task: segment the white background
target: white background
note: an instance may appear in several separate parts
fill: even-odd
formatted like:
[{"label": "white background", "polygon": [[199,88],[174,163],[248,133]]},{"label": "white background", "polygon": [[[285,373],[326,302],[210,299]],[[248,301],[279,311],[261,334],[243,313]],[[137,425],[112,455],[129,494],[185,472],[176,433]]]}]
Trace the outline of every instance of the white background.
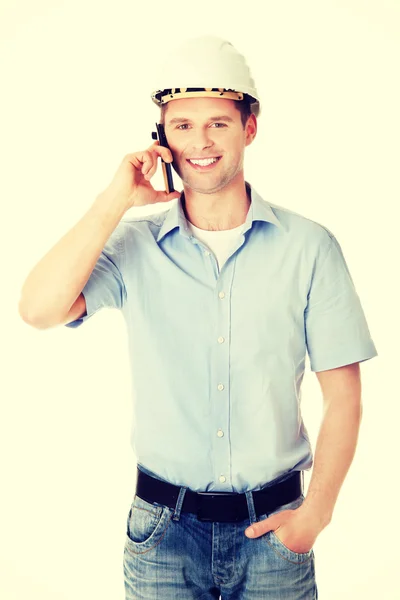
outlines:
[{"label": "white background", "polygon": [[[126,517],[135,487],[136,461],[129,444],[131,409],[127,338],[121,313],[105,309],[76,331],[62,326],[40,332],[24,323],[18,313],[19,292],[27,275],[44,254],[78,221],[110,181],[125,154],[149,147],[159,111],[151,100],[154,70],[170,41],[208,32],[227,38],[246,56],[262,100],[257,139],[246,151],[245,176],[265,199],[286,207],[327,226],[339,240],[358,291],[379,356],[361,365],[364,412],[357,452],[338,499],[331,524],[320,534],[314,547],[320,600],[400,599],[398,579],[399,515],[398,505],[399,405],[398,376],[399,238],[398,234],[400,107],[399,73],[400,9],[396,0],[283,2],[181,1],[160,2],[7,0],[1,8],[1,270],[1,429],[0,596],[5,600],[116,600],[124,598],[122,562]],[[308,370],[303,383],[303,416],[314,446],[321,416],[322,397],[315,374]],[[160,190],[164,182],[159,169],[152,183]],[[176,189],[183,189],[174,172]]]}]

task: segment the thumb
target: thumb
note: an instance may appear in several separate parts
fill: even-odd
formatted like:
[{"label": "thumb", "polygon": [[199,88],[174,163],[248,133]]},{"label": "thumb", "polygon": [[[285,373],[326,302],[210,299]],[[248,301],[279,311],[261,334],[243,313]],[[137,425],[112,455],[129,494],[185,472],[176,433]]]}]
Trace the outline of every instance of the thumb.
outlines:
[{"label": "thumb", "polygon": [[256,538],[272,530],[275,530],[279,525],[278,521],[274,515],[261,521],[254,523],[248,528],[245,530],[245,534],[247,537]]},{"label": "thumb", "polygon": [[180,197],[182,192],[176,191],[175,189],[175,191],[168,194],[166,191],[158,191],[157,193],[157,197],[156,201],[159,202],[168,202],[176,198]]},{"label": "thumb", "polygon": [[171,200],[175,198],[179,198],[180,197],[182,192],[175,190],[176,191],[169,193],[171,194],[166,194],[168,200]]}]

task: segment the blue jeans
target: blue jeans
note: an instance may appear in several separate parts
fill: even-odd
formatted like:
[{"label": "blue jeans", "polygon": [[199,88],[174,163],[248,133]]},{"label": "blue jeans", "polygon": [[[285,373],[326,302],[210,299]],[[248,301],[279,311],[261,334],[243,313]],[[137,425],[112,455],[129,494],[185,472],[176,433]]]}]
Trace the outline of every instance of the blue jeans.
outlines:
[{"label": "blue jeans", "polygon": [[[304,495],[272,512],[256,517],[251,490],[245,493],[250,517],[240,522],[210,522],[198,520],[196,514],[180,512],[187,487],[181,487],[175,509],[156,503],[150,503],[135,495],[127,518],[127,532],[124,553],[124,575],[126,600],[209,600],[213,599],[232,600],[317,600],[318,594],[315,576],[315,561],[313,549],[305,553],[297,553],[286,547],[272,531],[252,539],[245,536],[244,531],[251,523],[262,520],[282,510],[298,508],[304,500]],[[162,479],[139,464],[139,469],[156,478]]]}]

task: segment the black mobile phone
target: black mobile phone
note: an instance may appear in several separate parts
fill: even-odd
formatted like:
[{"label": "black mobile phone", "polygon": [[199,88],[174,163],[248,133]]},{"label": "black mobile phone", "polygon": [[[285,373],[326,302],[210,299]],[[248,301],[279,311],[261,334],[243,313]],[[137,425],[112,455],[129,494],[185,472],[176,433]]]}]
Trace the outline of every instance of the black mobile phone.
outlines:
[{"label": "black mobile phone", "polygon": [[[171,163],[166,163],[161,157],[161,163],[166,191],[168,194],[174,191]],[[159,140],[161,146],[169,148],[165,134],[164,125],[156,123],[156,127],[157,131],[152,133],[152,140]]]}]

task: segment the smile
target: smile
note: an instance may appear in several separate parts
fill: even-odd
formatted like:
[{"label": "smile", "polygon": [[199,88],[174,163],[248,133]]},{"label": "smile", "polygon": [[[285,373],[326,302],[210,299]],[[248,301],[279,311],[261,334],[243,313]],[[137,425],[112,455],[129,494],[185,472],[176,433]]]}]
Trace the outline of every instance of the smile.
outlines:
[{"label": "smile", "polygon": [[197,170],[202,170],[200,171],[208,170],[212,169],[219,161],[222,157],[211,157],[213,158],[203,159],[187,159],[187,161],[191,166]]}]

